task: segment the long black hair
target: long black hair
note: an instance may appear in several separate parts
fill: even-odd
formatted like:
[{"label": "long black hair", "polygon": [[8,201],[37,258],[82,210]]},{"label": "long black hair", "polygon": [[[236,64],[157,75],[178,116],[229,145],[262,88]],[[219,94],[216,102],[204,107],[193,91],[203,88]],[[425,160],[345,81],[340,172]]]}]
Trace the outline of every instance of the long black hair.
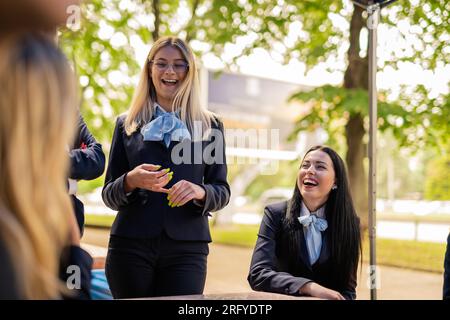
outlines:
[{"label": "long black hair", "polygon": [[[349,282],[352,274],[356,274],[359,259],[362,255],[361,236],[360,232],[359,219],[354,208],[352,198],[349,189],[347,175],[344,162],[338,154],[332,149],[326,146],[314,146],[308,150],[302,162],[308,153],[318,150],[327,153],[330,157],[332,161],[335,173],[335,183],[338,189],[332,189],[326,202],[325,213],[328,224],[328,242],[330,250],[330,257],[333,267],[333,273],[332,277],[336,285],[340,287],[345,287]],[[283,222],[284,228],[288,234],[289,240],[288,250],[292,252],[291,257],[299,257],[298,249],[299,233],[297,232],[300,227],[298,222],[302,201],[302,197],[296,180],[293,196],[289,201]]]}]

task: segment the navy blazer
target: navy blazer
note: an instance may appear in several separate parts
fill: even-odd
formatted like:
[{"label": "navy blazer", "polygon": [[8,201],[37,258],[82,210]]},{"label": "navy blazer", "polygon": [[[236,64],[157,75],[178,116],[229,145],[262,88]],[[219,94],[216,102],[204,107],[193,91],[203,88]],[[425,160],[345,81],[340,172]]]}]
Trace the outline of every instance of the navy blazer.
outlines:
[{"label": "navy blazer", "polygon": [[299,234],[299,248],[300,256],[295,260],[295,264],[292,264],[289,259],[291,254],[288,250],[289,245],[288,231],[283,228],[283,220],[287,207],[287,201],[273,204],[266,207],[252,258],[248,277],[248,281],[252,289],[258,291],[265,291],[298,296],[300,288],[307,283],[313,281],[321,285],[339,292],[347,299],[356,299],[356,269],[346,287],[338,287],[334,284],[331,276],[334,268],[330,262],[330,254],[328,236],[328,229],[322,232],[322,248],[318,261],[313,265],[310,264],[302,226],[298,223],[296,230]]},{"label": "navy blazer", "polygon": [[[69,153],[70,161],[70,169],[69,178],[77,180],[92,180],[102,175],[105,167],[105,156],[103,152],[101,144],[97,142],[90,132],[81,115],[78,116],[78,125],[73,145]],[[84,216],[84,205],[76,196],[72,195],[72,202],[74,209],[81,234],[83,234]]]},{"label": "navy blazer", "polygon": [[[91,277],[91,272],[93,261],[92,257],[84,250],[78,246],[72,245],[65,248],[60,259],[59,272],[59,279],[65,283],[73,274],[67,267],[77,265],[80,269],[80,288],[71,291],[73,295],[69,296],[63,296],[60,298],[69,300],[76,299],[85,300],[90,299]],[[19,291],[18,285],[21,274],[17,273],[20,269],[15,268],[11,256],[6,247],[4,242],[0,239],[0,263],[1,267],[0,278],[0,300],[13,300],[24,299],[23,293]]]},{"label": "navy blazer", "polygon": [[[223,126],[221,122],[211,124],[212,128],[220,130],[221,135],[205,141],[192,142],[187,140],[180,142],[172,141],[167,149],[163,141],[144,141],[139,128],[130,137],[125,133],[124,126],[125,115],[121,115],[117,120],[111,146],[109,161],[102,193],[104,203],[110,208],[118,212],[111,231],[112,235],[134,238],[152,238],[159,235],[164,229],[173,240],[203,241],[211,242],[208,220],[209,212],[220,210],[228,204],[230,197],[230,189],[227,179],[227,168],[225,154],[225,144]],[[132,193],[127,195],[124,190],[124,179],[127,173],[142,163],[161,165],[161,169],[170,168],[173,172],[173,178],[165,187],[169,188],[182,179],[202,186],[206,192],[206,197],[202,206],[195,204],[192,200],[182,206],[172,208],[168,206],[167,194],[137,188]],[[216,152],[210,152],[216,144],[221,146],[218,156],[223,160],[218,163],[213,161]],[[179,162],[171,157],[172,151],[190,161]]]},{"label": "navy blazer", "polygon": [[444,265],[444,276],[443,295],[443,299],[446,300],[450,300],[450,232],[447,239],[447,244],[445,256]]}]

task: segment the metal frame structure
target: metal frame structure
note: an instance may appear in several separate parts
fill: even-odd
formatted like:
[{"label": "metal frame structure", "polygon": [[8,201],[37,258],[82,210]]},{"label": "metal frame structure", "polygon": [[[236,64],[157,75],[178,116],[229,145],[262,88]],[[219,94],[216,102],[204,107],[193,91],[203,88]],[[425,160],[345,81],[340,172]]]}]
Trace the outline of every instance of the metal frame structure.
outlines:
[{"label": "metal frame structure", "polygon": [[370,256],[369,276],[370,286],[370,292],[371,300],[377,300],[377,281],[376,252],[376,159],[377,151],[376,147],[377,131],[377,88],[376,84],[377,64],[377,57],[376,53],[377,45],[377,30],[381,9],[397,0],[381,0],[375,1],[371,0],[362,2],[355,0],[351,0],[354,4],[362,8],[368,13],[367,24],[369,36],[368,48],[369,68],[368,72],[369,74],[369,117],[370,121],[369,136],[369,147],[368,151],[369,161],[369,183],[368,187],[369,197],[369,210],[368,214],[369,228]]}]

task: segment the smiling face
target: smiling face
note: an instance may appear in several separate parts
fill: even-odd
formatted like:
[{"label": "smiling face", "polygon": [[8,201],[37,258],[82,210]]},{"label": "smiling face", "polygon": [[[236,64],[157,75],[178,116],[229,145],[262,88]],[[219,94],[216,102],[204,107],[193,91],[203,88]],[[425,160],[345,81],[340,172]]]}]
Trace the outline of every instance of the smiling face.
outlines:
[{"label": "smiling face", "polygon": [[305,157],[300,168],[297,180],[297,185],[304,200],[307,207],[311,210],[315,210],[327,201],[330,192],[335,183],[335,173],[332,161],[329,155],[323,151],[319,150],[315,150],[308,153]]},{"label": "smiling face", "polygon": [[165,46],[156,52],[155,56],[149,64],[151,78],[155,89],[157,102],[167,111],[171,110],[172,103],[177,91],[186,77],[188,70],[188,65],[179,49],[172,46]]}]

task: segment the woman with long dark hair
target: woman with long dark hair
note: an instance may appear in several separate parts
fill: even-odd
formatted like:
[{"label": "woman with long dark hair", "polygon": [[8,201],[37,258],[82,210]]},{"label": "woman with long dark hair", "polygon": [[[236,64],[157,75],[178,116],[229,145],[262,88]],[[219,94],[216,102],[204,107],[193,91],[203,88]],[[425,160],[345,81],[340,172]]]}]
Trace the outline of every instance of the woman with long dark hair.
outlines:
[{"label": "woman with long dark hair", "polygon": [[334,150],[325,146],[316,146],[308,150],[301,164],[292,198],[288,201],[266,206],[252,259],[248,279],[251,289],[292,295],[304,295],[326,299],[356,299],[356,278],[359,259],[362,253],[359,221],[354,208],[348,185],[347,174],[343,160]]}]

